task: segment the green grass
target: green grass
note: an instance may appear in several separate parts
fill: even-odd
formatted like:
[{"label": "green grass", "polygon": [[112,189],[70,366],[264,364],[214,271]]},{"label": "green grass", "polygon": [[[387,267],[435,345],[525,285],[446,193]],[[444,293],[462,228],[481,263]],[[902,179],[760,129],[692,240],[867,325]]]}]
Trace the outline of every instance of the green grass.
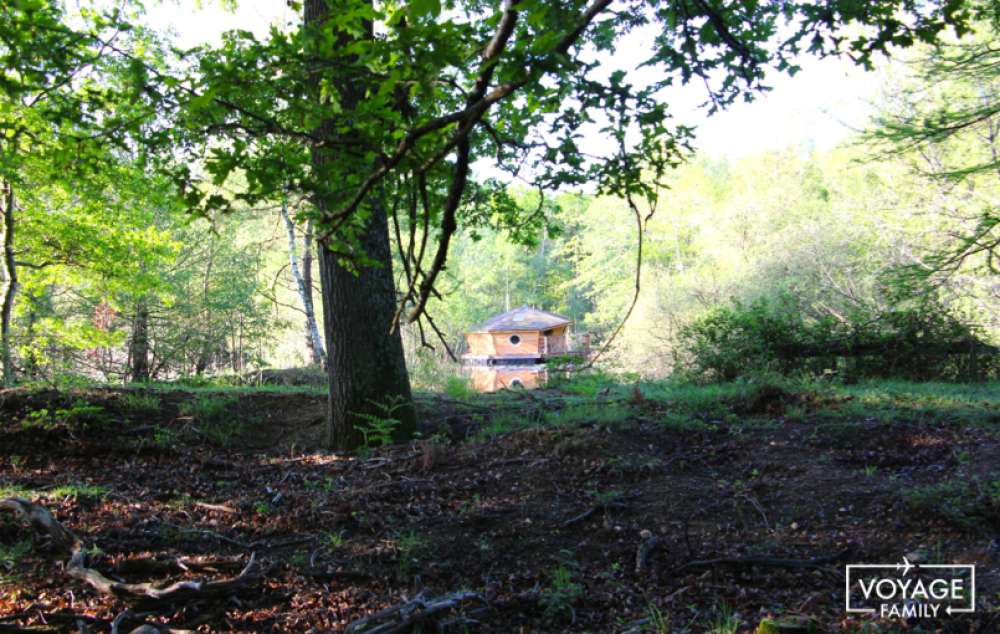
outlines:
[{"label": "green grass", "polygon": [[592,402],[572,404],[560,409],[548,412],[544,416],[545,423],[552,426],[577,425],[582,423],[601,424],[614,424],[626,421],[633,414],[628,406],[620,403],[606,404]]},{"label": "green grass", "polygon": [[[474,418],[482,418],[477,438],[483,440],[521,429],[543,426],[571,426],[583,424],[618,424],[636,420],[657,422],[664,427],[681,431],[696,431],[723,424],[733,433],[768,430],[784,424],[823,424],[823,435],[836,434],[835,426],[844,426],[846,434],[853,435],[858,425],[895,422],[916,424],[937,423],[988,425],[1000,423],[1000,383],[977,384],[916,383],[900,381],[875,381],[857,385],[840,385],[832,382],[788,379],[773,375],[754,380],[709,384],[686,383],[674,380],[631,382],[603,374],[581,373],[558,379],[538,396],[528,393],[472,394],[459,400],[469,404]],[[479,414],[481,407],[489,407],[491,414]]]},{"label": "green grass", "polygon": [[397,568],[396,573],[399,580],[407,580],[417,568],[419,563],[419,555],[425,548],[427,544],[427,540],[415,532],[411,531],[407,533],[398,535],[396,541],[396,546],[398,557],[396,564]]},{"label": "green grass", "polygon": [[52,499],[70,497],[96,499],[103,499],[110,491],[109,487],[85,483],[63,484],[53,488],[44,490],[27,488],[18,485],[0,486],[0,498],[13,497],[22,497],[28,499],[36,499],[42,497]]},{"label": "green grass", "polygon": [[243,426],[234,410],[238,402],[238,397],[232,394],[199,393],[193,400],[182,402],[177,410],[182,417],[190,417],[196,425],[201,435],[214,445],[221,447],[227,447],[237,435],[241,433]]},{"label": "green grass", "polygon": [[907,420],[932,423],[949,422],[976,424],[1000,424],[1000,383],[995,382],[979,384],[919,383],[886,380],[868,382],[856,385],[834,387],[835,394],[853,397],[855,401],[842,409],[845,414],[863,415],[880,420]]},{"label": "green grass", "polygon": [[741,623],[733,608],[724,602],[716,607],[714,614],[707,625],[706,634],[737,634]]},{"label": "green grass", "polygon": [[32,545],[30,540],[24,539],[9,545],[0,543],[0,583],[6,583],[18,580],[16,570],[20,562],[30,554]]},{"label": "green grass", "polygon": [[[208,382],[204,383],[176,382],[154,382],[132,385],[132,387],[141,388],[153,393],[159,392],[164,393],[177,392],[199,394],[239,395],[254,394],[271,394],[275,393],[290,394],[301,394],[323,396],[327,394],[327,388],[323,386],[266,384],[262,385],[230,385]],[[122,386],[115,384],[94,384],[95,388],[117,389]]]},{"label": "green grass", "polygon": [[470,381],[467,377],[451,376],[446,379],[444,386],[444,390],[445,394],[452,398],[459,399],[468,399],[475,394],[470,387]]},{"label": "green grass", "polygon": [[143,392],[130,392],[121,395],[121,403],[124,409],[137,414],[150,414],[159,411],[161,406],[161,402],[159,398],[152,394]]},{"label": "green grass", "polygon": [[981,531],[991,531],[1000,525],[1000,480],[985,482],[975,478],[955,478],[928,485],[915,487],[904,492],[903,499],[909,509],[915,516],[926,517],[935,517],[959,528]]},{"label": "green grass", "polygon": [[500,435],[521,429],[525,429],[534,425],[531,420],[515,412],[504,412],[490,416],[488,420],[485,420],[476,435],[476,439],[480,441],[485,441]]},{"label": "green grass", "polygon": [[571,618],[574,606],[584,594],[585,588],[574,580],[573,572],[568,565],[563,564],[555,568],[550,575],[549,583],[542,591],[539,598],[539,603],[543,607],[545,615],[549,620],[556,621]]}]

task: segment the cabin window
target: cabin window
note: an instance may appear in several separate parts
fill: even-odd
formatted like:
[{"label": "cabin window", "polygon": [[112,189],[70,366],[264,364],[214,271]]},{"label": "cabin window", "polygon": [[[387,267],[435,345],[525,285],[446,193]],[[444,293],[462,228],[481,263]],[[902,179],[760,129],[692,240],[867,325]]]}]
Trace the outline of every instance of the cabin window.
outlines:
[{"label": "cabin window", "polygon": [[543,332],[543,335],[547,337],[551,336],[553,334],[553,330],[552,329],[548,329]]},{"label": "cabin window", "polygon": [[513,345],[517,345],[520,343],[521,339],[519,335],[514,334],[509,337],[509,342]]}]

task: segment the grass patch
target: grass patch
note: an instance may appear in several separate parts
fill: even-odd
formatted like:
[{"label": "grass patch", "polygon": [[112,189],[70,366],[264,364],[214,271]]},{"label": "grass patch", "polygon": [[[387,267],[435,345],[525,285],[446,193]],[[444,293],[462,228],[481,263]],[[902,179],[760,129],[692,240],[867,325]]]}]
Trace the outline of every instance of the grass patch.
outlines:
[{"label": "grass patch", "polygon": [[153,394],[141,392],[130,392],[121,395],[121,404],[124,409],[135,414],[152,414],[158,412],[161,407],[161,400]]},{"label": "grass patch", "polygon": [[51,409],[47,408],[42,408],[30,411],[26,415],[21,424],[24,429],[41,429],[50,430],[60,427],[65,426],[77,431],[83,431],[87,429],[107,425],[110,419],[102,406],[90,403],[82,398],[75,398],[68,407]]},{"label": "grass patch", "polygon": [[569,405],[561,409],[549,412],[544,415],[544,423],[555,426],[574,425],[583,423],[598,424],[613,424],[625,422],[632,414],[629,407],[620,403],[609,404],[597,403],[579,403]]},{"label": "grass patch", "polygon": [[521,415],[514,413],[499,413],[488,418],[481,426],[475,436],[475,439],[479,441],[485,441],[498,436],[522,429],[524,429],[534,426],[538,422],[534,422]]},{"label": "grass patch", "polygon": [[449,376],[446,381],[444,387],[444,391],[446,395],[452,398],[457,399],[467,400],[475,394],[470,387],[470,381],[467,377]]},{"label": "grass patch", "polygon": [[[147,384],[141,384],[141,388],[163,392],[182,392],[198,394],[229,395],[237,396],[247,394],[272,394],[276,393],[287,394],[302,394],[320,396],[324,396],[329,392],[325,386],[294,385],[265,384],[261,385],[225,385],[209,383],[201,384],[194,384],[183,382],[152,382]],[[121,386],[113,385],[103,385],[109,389],[115,389]]]},{"label": "grass patch", "polygon": [[838,408],[844,413],[851,413],[881,420],[904,420],[932,423],[953,422],[965,424],[983,425],[1000,423],[1000,383],[966,384],[953,384],[936,382],[922,383],[885,380],[846,386],[837,386],[834,391],[839,395],[854,398],[854,403]]},{"label": "grass patch", "polygon": [[110,492],[110,488],[100,485],[85,483],[73,483],[56,486],[50,489],[32,489],[18,485],[0,486],[0,498],[15,497],[20,497],[28,499],[46,498],[51,499],[70,497],[81,499],[96,500],[102,499]]},{"label": "grass patch", "polygon": [[1000,527],[1000,480],[985,482],[977,478],[956,478],[941,482],[913,488],[903,493],[904,501],[911,512],[917,517],[931,517],[940,519],[959,528],[977,531],[992,531]]},{"label": "grass patch", "polygon": [[238,403],[238,396],[231,394],[220,394],[200,393],[192,400],[182,402],[178,408],[178,413],[183,417],[190,417],[195,424],[201,436],[213,444],[220,447],[228,447],[236,436],[242,431],[242,427],[237,417],[236,407]]},{"label": "grass patch", "polygon": [[419,555],[425,548],[427,544],[427,540],[423,537],[412,531],[399,535],[396,540],[396,549],[398,554],[396,574],[398,579],[401,581],[407,580],[419,566]]},{"label": "grass patch", "polygon": [[715,610],[715,614],[711,617],[707,625],[706,634],[737,634],[740,628],[741,620],[732,607],[723,602],[718,605]]},{"label": "grass patch", "polygon": [[16,571],[20,562],[28,556],[31,552],[32,545],[30,540],[24,539],[9,545],[0,543],[0,583],[9,583],[17,580],[18,578]]},{"label": "grass patch", "polygon": [[562,392],[587,397],[595,397],[603,393],[610,394],[612,390],[624,392],[627,388],[621,379],[598,371],[570,373],[566,376],[562,376],[557,373],[552,376],[549,381],[549,386]]},{"label": "grass patch", "polygon": [[551,573],[549,583],[542,591],[539,597],[539,602],[543,609],[546,617],[553,622],[565,619],[571,619],[573,614],[573,607],[582,597],[584,593],[583,585],[575,581],[573,573],[569,566],[564,564],[555,568]]}]

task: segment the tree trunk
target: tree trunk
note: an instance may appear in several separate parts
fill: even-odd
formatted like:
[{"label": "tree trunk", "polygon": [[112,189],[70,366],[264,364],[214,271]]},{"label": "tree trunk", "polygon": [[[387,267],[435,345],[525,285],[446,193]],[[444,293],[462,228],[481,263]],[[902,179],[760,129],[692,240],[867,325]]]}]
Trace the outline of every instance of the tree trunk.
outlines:
[{"label": "tree trunk", "polygon": [[[399,327],[392,327],[396,306],[396,293],[392,269],[387,216],[378,204],[373,206],[359,237],[359,244],[369,259],[377,264],[353,272],[340,264],[338,255],[331,250],[326,240],[320,241],[318,254],[327,348],[327,368],[329,379],[329,403],[327,425],[327,443],[330,448],[349,449],[358,446],[363,439],[356,426],[371,421],[371,417],[397,420],[393,435],[397,441],[411,437],[415,429],[415,418]],[[304,4],[304,23],[306,28],[317,28],[325,22],[330,12],[353,8],[358,1],[307,0]],[[327,169],[338,159],[329,149],[313,146],[312,161],[315,172],[328,180],[336,176]],[[335,79],[344,109],[353,108],[360,99],[361,83]],[[321,195],[314,201],[321,215],[333,208],[336,201]],[[336,133],[328,123],[317,132],[331,140]],[[319,81],[329,70],[316,73],[316,95],[319,100]],[[341,32],[337,35],[346,46],[348,36]],[[369,28],[368,38],[374,36]]]},{"label": "tree trunk", "polygon": [[[311,290],[307,285],[305,277],[300,270],[296,253],[295,226],[288,212],[286,198],[282,197],[280,212],[285,224],[288,236],[288,252],[291,272],[304,308],[306,320],[306,337],[311,356],[312,364],[317,365],[324,365],[324,355],[323,344],[315,316]],[[311,267],[311,254],[308,263]],[[306,243],[306,248],[310,248],[310,244]],[[309,282],[311,285],[311,273]]]},{"label": "tree trunk", "polygon": [[3,207],[3,267],[2,276],[4,287],[2,306],[0,310],[0,361],[3,365],[2,374],[3,386],[13,385],[15,378],[10,338],[12,314],[15,296],[18,289],[18,284],[14,246],[14,231],[15,227],[14,210],[14,192],[13,185],[9,182],[5,182],[2,187]]},{"label": "tree trunk", "polygon": [[[315,310],[313,283],[313,254],[314,250],[313,239],[313,224],[310,219],[307,224],[303,237],[302,277],[305,295],[312,312],[311,323],[306,323],[306,331],[307,343],[313,343],[317,339],[313,336],[313,332],[319,333],[318,320]],[[318,341],[319,345],[319,357],[313,356],[312,363],[326,368],[326,356],[321,336]],[[315,347],[310,347],[316,353]]]},{"label": "tree trunk", "polygon": [[366,267],[356,274],[340,265],[337,255],[323,246],[318,253],[328,352],[329,399],[328,444],[331,448],[347,449],[357,446],[362,438],[355,428],[356,423],[364,421],[366,415],[400,421],[393,435],[398,440],[409,438],[415,429],[415,417],[399,328],[390,332],[396,307],[396,298],[391,266],[387,220],[384,214],[374,213],[369,220],[361,243],[368,257],[385,265],[380,267]]},{"label": "tree trunk", "polygon": [[150,380],[149,346],[149,310],[144,298],[137,302],[133,323],[132,334],[130,345],[130,378],[132,382],[145,382]]}]

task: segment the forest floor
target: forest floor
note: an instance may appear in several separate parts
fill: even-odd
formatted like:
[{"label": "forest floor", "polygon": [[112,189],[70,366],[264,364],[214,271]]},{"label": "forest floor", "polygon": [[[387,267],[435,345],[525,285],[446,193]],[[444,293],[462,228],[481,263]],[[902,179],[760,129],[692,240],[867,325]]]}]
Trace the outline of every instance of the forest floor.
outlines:
[{"label": "forest floor", "polygon": [[[65,554],[12,513],[0,510],[0,631],[130,631],[144,623],[177,630],[271,632],[338,631],[371,614],[422,596],[428,605],[404,613],[414,620],[427,615],[425,632],[752,632],[765,617],[807,616],[817,631],[1000,632],[1000,387],[891,384],[818,389],[746,384],[694,387],[667,384],[619,385],[580,378],[559,388],[492,395],[419,395],[422,440],[348,456],[317,451],[326,397],[314,390],[85,389],[62,391],[16,389],[0,392],[0,497],[21,496],[48,510],[86,543],[88,566],[117,581],[166,583],[190,578],[238,578],[230,593],[191,592],[176,600],[133,602],[70,577]],[[904,556],[914,563],[976,563],[977,612],[936,619],[889,621],[845,613],[845,564],[899,562]],[[245,578],[237,576],[253,552],[255,561]]]}]

